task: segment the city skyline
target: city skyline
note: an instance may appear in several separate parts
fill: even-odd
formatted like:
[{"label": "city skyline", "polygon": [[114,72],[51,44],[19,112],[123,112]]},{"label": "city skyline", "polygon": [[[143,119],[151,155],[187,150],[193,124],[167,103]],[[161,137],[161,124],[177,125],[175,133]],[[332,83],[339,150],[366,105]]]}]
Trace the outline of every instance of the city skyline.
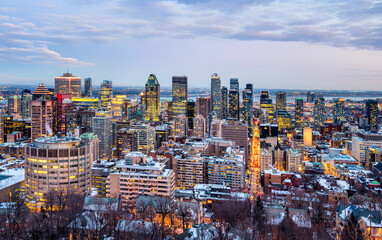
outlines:
[{"label": "city skyline", "polygon": [[239,1],[167,1],[99,1],[84,0],[60,2],[53,4],[46,1],[30,2],[26,1],[6,2],[0,9],[1,24],[0,51],[0,81],[4,84],[19,82],[30,84],[46,83],[68,68],[75,76],[93,78],[93,85],[97,86],[105,79],[111,79],[115,86],[141,86],[137,82],[144,82],[149,74],[154,72],[163,86],[171,86],[171,76],[188,75],[191,88],[199,86],[208,87],[208,80],[214,72],[219,73],[223,86],[228,84],[230,78],[238,78],[241,82],[252,83],[255,88],[305,89],[372,90],[379,86],[382,75],[381,64],[382,55],[378,25],[381,21],[378,3],[360,1],[331,3],[327,1],[318,3],[311,1],[300,2],[294,1],[283,2]]}]

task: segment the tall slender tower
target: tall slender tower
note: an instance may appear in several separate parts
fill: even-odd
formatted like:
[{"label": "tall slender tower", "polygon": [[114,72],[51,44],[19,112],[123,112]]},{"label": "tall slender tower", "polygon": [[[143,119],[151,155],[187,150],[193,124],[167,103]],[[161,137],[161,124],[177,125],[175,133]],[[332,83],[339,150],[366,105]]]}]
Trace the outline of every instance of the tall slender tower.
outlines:
[{"label": "tall slender tower", "polygon": [[301,98],[296,98],[295,101],[295,115],[296,127],[301,127],[301,125],[303,121],[303,99]]},{"label": "tall slender tower", "polygon": [[260,181],[260,171],[261,167],[260,150],[260,129],[257,122],[256,121],[253,125],[252,129],[253,135],[251,141],[251,152],[248,171],[249,179],[249,188],[251,196],[254,196],[262,192],[262,189]]},{"label": "tall slender tower", "polygon": [[186,114],[187,103],[188,93],[188,80],[187,76],[173,76],[172,79],[172,92],[173,112],[173,116],[177,116],[179,115]]},{"label": "tall slender tower", "polygon": [[145,100],[146,102],[146,106],[145,121],[159,121],[160,111],[160,85],[155,75],[156,74],[150,74],[145,86],[146,95]]},{"label": "tall slender tower", "polygon": [[281,110],[286,110],[286,96],[285,92],[281,91],[278,91],[280,92],[277,92],[276,99],[276,113]]},{"label": "tall slender tower", "polygon": [[252,125],[252,120],[253,102],[253,85],[251,84],[246,84],[246,88],[244,89],[242,97],[243,99],[243,123],[249,124],[247,125],[250,126]]},{"label": "tall slender tower", "polygon": [[228,96],[228,92],[227,87],[223,86],[222,86],[221,90],[222,98],[222,119],[224,119],[228,118],[228,99],[227,101]]},{"label": "tall slender tower", "polygon": [[238,120],[240,120],[240,101],[239,82],[237,78],[230,78],[230,83],[229,100],[229,104],[228,102],[229,108],[229,112],[228,114],[229,118],[234,118]]},{"label": "tall slender tower", "polygon": [[217,73],[214,73],[211,78],[211,99],[212,111],[214,111],[218,119],[221,119],[222,115],[222,111],[221,110],[222,106],[221,99],[222,101],[221,90],[221,82],[220,78]]},{"label": "tall slender tower", "polygon": [[107,107],[110,105],[112,97],[113,97],[112,81],[108,80],[104,80],[101,84],[101,107]]},{"label": "tall slender tower", "polygon": [[367,99],[369,100],[365,100],[366,113],[366,117],[368,121],[368,123],[370,127],[370,131],[375,132],[379,131],[378,130],[378,101],[373,99]]},{"label": "tall slender tower", "polygon": [[85,88],[84,93],[85,97],[92,97],[92,78],[85,78]]}]

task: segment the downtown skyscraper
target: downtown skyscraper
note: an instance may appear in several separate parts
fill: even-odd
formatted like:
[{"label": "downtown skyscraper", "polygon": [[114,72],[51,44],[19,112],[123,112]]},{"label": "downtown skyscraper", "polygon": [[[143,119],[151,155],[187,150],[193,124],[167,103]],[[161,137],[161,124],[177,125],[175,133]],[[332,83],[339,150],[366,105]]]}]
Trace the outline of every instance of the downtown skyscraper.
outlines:
[{"label": "downtown skyscraper", "polygon": [[214,73],[211,78],[211,99],[212,111],[214,111],[218,119],[221,119],[222,115],[222,101],[221,86],[221,82],[220,78],[217,73]]},{"label": "downtown skyscraper", "polygon": [[340,123],[340,122],[345,116],[345,109],[344,111],[345,105],[345,99],[341,98],[337,98],[332,101],[334,101],[333,106],[333,122],[336,124]]},{"label": "downtown skyscraper", "polygon": [[227,87],[223,86],[222,86],[221,90],[222,98],[222,119],[224,119],[228,118],[228,91]]},{"label": "downtown skyscraper", "polygon": [[367,99],[369,100],[365,100],[366,114],[366,116],[371,133],[372,132],[377,132],[378,130],[378,101],[373,99]]},{"label": "downtown skyscraper", "polygon": [[113,96],[112,81],[108,80],[104,80],[101,84],[101,107],[107,107],[111,104],[111,100]]},{"label": "downtown skyscraper", "polygon": [[296,127],[301,127],[301,125],[303,121],[303,111],[304,113],[303,106],[303,99],[301,98],[296,98],[295,101],[295,115]]},{"label": "downtown skyscraper", "polygon": [[145,86],[145,107],[146,105],[145,118],[144,116],[145,121],[159,121],[160,111],[160,85],[155,75],[156,74],[150,74]]},{"label": "downtown skyscraper", "polygon": [[59,77],[55,77],[55,94],[71,94],[73,98],[81,97],[81,79],[82,78],[73,76],[71,73],[64,73],[63,76]]},{"label": "downtown skyscraper", "polygon": [[87,97],[92,97],[92,78],[85,78],[84,82],[85,86],[84,91],[84,96]]},{"label": "downtown skyscraper", "polygon": [[188,93],[188,78],[185,76],[173,76],[172,79],[172,108],[173,116],[175,117],[184,114],[186,114],[187,105]]},{"label": "downtown skyscraper", "polygon": [[325,118],[325,100],[321,95],[320,97],[314,100],[314,124],[316,129],[319,129],[320,126],[324,124]]},{"label": "downtown skyscraper", "polygon": [[277,91],[276,100],[276,113],[281,110],[286,110],[287,103],[286,102],[286,96],[285,92],[281,91],[279,91],[278,93]]},{"label": "downtown skyscraper", "polygon": [[243,106],[243,116],[242,118],[244,123],[248,124],[248,126],[252,126],[252,121],[253,103],[253,85],[251,84],[246,84],[246,88],[244,89],[242,97],[244,99],[242,100]]},{"label": "downtown skyscraper", "polygon": [[240,120],[240,108],[239,87],[239,83],[237,78],[231,78],[230,81],[230,89],[228,98],[229,100],[229,106],[228,117],[234,119]]}]

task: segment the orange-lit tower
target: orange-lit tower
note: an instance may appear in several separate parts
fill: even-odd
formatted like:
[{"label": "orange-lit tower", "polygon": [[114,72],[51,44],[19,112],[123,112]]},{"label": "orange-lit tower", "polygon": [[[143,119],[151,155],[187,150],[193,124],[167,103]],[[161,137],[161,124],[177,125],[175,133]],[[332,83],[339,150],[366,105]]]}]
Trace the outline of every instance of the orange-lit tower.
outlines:
[{"label": "orange-lit tower", "polygon": [[258,126],[258,121],[255,121],[252,128],[251,150],[250,157],[248,172],[249,174],[249,188],[251,196],[257,195],[262,193],[262,189],[260,181],[260,173],[261,165],[260,167],[261,162],[260,157],[260,130]]}]

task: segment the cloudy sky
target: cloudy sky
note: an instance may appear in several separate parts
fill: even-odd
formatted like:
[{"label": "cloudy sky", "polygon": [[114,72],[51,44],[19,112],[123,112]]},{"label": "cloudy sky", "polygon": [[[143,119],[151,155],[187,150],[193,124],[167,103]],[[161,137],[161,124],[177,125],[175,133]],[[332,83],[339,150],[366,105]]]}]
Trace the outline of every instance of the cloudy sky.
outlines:
[{"label": "cloudy sky", "polygon": [[0,83],[34,83],[43,82],[52,86],[54,77],[66,72],[67,68],[76,76],[91,77],[97,86],[103,79],[111,79],[114,85],[125,86],[143,86],[150,73],[155,73],[162,86],[170,86],[172,75],[188,75],[190,87],[209,87],[211,73],[216,72],[221,76],[223,85],[228,85],[229,77],[238,77],[241,85],[250,82],[257,88],[322,89],[382,90],[382,1],[325,0],[321,1],[283,0],[278,1],[244,0],[227,1],[223,0],[186,0],[170,1],[134,0],[68,0],[64,1],[26,0],[9,1],[0,0]]}]

